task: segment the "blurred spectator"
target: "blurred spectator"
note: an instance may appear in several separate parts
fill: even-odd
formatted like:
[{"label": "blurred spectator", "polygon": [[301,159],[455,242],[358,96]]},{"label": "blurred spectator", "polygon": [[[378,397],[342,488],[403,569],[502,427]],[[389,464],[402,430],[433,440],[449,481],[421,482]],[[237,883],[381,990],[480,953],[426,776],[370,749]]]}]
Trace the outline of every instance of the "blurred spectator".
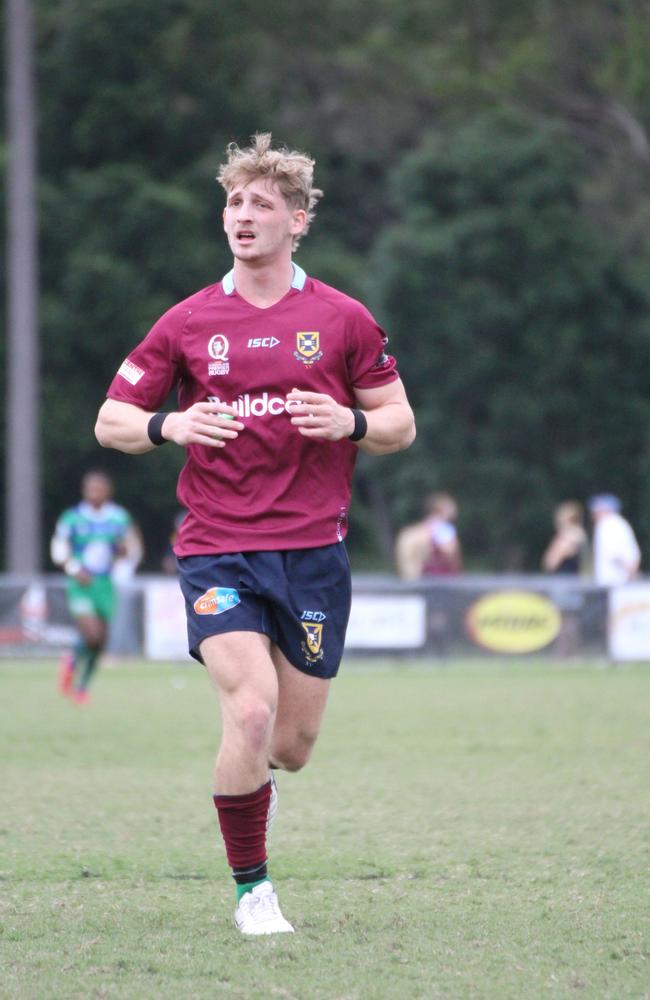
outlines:
[{"label": "blurred spectator", "polygon": [[606,587],[626,584],[638,574],[641,558],[641,553],[633,530],[628,521],[620,514],[621,502],[617,497],[610,494],[599,494],[589,500],[589,509],[592,516],[594,528],[593,535],[594,573],[595,582],[600,586]]},{"label": "blurred spectator", "polygon": [[584,569],[588,543],[587,533],[584,526],[584,510],[582,504],[572,499],[559,504],[556,508],[554,514],[555,533],[542,557],[542,568],[547,572],[558,574],[578,574]]},{"label": "blurred spectator", "polygon": [[457,516],[457,504],[453,497],[446,493],[434,493],[425,500],[425,519],[401,529],[397,537],[395,549],[395,560],[398,574],[405,579],[417,579],[423,576],[450,575],[459,573],[462,569],[462,553],[455,523]]}]

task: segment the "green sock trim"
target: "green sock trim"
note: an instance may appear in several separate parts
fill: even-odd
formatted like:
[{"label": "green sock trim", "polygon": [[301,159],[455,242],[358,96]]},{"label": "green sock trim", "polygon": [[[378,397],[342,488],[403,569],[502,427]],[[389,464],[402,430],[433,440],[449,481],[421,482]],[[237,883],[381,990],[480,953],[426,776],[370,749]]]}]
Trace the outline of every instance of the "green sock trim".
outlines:
[{"label": "green sock trim", "polygon": [[265,877],[250,883],[236,884],[237,899],[237,903],[239,903],[243,895],[253,890],[257,886],[269,880],[268,876]]}]

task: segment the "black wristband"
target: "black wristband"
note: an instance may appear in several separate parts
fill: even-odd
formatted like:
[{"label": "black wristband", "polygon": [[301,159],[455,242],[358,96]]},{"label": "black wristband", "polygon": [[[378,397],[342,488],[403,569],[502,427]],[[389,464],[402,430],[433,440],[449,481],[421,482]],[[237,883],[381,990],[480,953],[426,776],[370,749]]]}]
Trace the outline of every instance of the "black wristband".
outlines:
[{"label": "black wristband", "polygon": [[354,417],[354,430],[349,436],[349,440],[355,442],[364,438],[367,433],[367,420],[364,412],[360,409],[352,408],[352,412]]},{"label": "black wristband", "polygon": [[168,414],[167,412],[158,412],[153,415],[148,422],[147,431],[150,441],[157,446],[161,445],[169,439],[164,438],[161,432],[162,425]]}]

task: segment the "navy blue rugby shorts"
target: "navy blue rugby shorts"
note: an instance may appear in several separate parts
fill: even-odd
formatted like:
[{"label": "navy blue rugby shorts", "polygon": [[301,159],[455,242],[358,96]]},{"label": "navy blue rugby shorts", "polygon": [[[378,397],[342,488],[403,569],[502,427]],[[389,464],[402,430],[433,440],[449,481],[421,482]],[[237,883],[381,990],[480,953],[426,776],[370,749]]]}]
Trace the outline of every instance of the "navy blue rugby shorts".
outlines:
[{"label": "navy blue rugby shorts", "polygon": [[316,677],[331,678],[337,674],[342,656],[351,600],[350,566],[344,542],[311,549],[186,556],[177,559],[181,586],[186,604],[189,650],[192,656],[201,662],[200,643],[205,637],[237,631],[249,631],[267,635],[297,669]]}]

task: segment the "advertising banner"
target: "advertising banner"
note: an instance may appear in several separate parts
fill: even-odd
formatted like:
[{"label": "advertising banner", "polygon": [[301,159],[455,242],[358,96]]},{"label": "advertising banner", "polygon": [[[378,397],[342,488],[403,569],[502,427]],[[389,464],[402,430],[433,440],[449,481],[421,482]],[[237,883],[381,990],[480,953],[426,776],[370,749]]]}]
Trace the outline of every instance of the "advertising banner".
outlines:
[{"label": "advertising banner", "polygon": [[144,613],[144,650],[147,657],[154,660],[191,660],[187,646],[187,630],[184,600],[177,579],[166,579],[150,580],[145,590]]},{"label": "advertising banner", "polygon": [[[382,652],[421,655],[436,659],[479,657],[537,657],[576,658],[590,656],[618,659],[650,659],[650,584],[638,583],[613,591],[609,608],[607,591],[576,579],[548,576],[510,577],[465,575],[453,578],[430,579],[411,584],[388,576],[353,577],[353,600],[345,650],[349,654]],[[110,627],[108,651],[114,655],[145,656],[155,660],[188,661],[184,604],[176,577],[140,576],[118,587],[115,617]],[[0,577],[0,656],[54,655],[74,641],[76,633],[66,605],[65,577],[54,575],[31,579]],[[210,600],[225,601],[229,595],[216,589]]]},{"label": "advertising banner", "polygon": [[4,583],[0,588],[0,655],[24,656],[31,655],[43,655],[75,640],[76,633],[68,616],[63,589],[55,584],[41,579],[27,580],[14,579]]},{"label": "advertising banner", "polygon": [[650,661],[650,584],[639,582],[611,589],[609,596],[609,624],[608,633],[610,658],[615,661]]},{"label": "advertising banner", "polygon": [[372,595],[354,594],[345,645],[346,649],[387,650],[418,650],[423,648],[426,642],[426,599],[421,595]]}]

